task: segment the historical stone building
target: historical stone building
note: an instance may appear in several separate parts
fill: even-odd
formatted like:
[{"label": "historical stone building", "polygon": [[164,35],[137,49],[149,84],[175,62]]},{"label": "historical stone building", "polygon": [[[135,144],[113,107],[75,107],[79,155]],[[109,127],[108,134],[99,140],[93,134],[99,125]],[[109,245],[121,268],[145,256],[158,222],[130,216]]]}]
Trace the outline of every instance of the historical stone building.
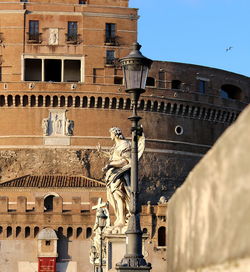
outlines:
[{"label": "historical stone building", "polygon": [[[120,127],[128,138],[130,134],[130,122],[126,119],[130,116],[131,102],[130,97],[124,91],[122,71],[116,59],[123,57],[129,53],[131,44],[137,40],[137,9],[128,7],[128,0],[88,0],[84,1],[72,0],[34,0],[24,1],[0,0],[0,110],[1,122],[0,145],[0,253],[2,257],[0,263],[0,271],[37,271],[39,253],[37,239],[39,232],[45,228],[53,229],[57,235],[58,271],[91,271],[88,255],[95,217],[95,213],[92,209],[100,196],[105,202],[106,196],[102,168],[105,164],[105,159],[95,150],[98,143],[108,150],[111,145],[108,130],[114,126]],[[194,65],[168,62],[154,61],[147,82],[147,90],[141,97],[139,109],[146,138],[146,149],[140,163],[140,175],[142,211],[142,227],[145,233],[144,252],[156,271],[163,271],[167,265],[164,252],[166,245],[166,203],[156,205],[163,194],[168,199],[194,166],[213,144],[220,135],[237,117],[242,110],[249,102],[249,78],[225,71]],[[114,214],[111,209],[111,220]],[[52,236],[53,231],[47,231]]]}]

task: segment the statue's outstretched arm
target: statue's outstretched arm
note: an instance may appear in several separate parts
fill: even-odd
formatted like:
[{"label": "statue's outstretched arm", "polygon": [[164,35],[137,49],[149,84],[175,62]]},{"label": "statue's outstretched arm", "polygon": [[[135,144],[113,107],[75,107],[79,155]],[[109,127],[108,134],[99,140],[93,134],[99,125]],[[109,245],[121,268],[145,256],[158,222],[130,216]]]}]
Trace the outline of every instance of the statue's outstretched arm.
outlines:
[{"label": "statue's outstretched arm", "polygon": [[110,156],[110,152],[104,151],[103,151],[101,146],[98,142],[98,145],[96,147],[98,152],[104,156],[105,157],[109,158]]}]

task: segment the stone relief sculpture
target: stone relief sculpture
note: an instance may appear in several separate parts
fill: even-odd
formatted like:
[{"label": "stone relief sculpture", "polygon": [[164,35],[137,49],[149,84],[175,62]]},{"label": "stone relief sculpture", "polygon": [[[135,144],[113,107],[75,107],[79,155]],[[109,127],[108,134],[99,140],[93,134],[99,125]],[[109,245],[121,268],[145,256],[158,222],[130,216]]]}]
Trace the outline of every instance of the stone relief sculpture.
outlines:
[{"label": "stone relief sculpture", "polygon": [[[109,158],[109,162],[107,164],[103,169],[105,173],[105,179],[107,190],[107,199],[113,208],[115,213],[116,219],[114,223],[114,228],[120,229],[126,226],[128,221],[129,214],[130,188],[130,179],[131,157],[131,143],[124,137],[120,128],[114,127],[109,130],[111,138],[115,143],[110,152],[106,152],[102,151],[100,145],[97,148],[104,156]],[[138,148],[139,153],[138,158],[140,158],[144,150],[145,146],[145,138],[143,134],[139,140]]]},{"label": "stone relief sculpture", "polygon": [[66,110],[56,109],[50,109],[49,112],[49,117],[42,120],[42,124],[43,134],[45,136],[71,136],[73,135],[74,125],[74,121],[66,118]]},{"label": "stone relief sculpture", "polygon": [[44,136],[48,136],[49,132],[49,122],[48,118],[44,118],[42,121],[42,125],[43,133]]},{"label": "stone relief sculpture", "polygon": [[59,37],[58,28],[50,28],[49,31],[49,45],[58,45],[59,39]]},{"label": "stone relief sculpture", "polygon": [[68,120],[67,118],[66,125],[66,135],[68,136],[72,136],[73,135],[74,125],[74,121],[72,120]]}]

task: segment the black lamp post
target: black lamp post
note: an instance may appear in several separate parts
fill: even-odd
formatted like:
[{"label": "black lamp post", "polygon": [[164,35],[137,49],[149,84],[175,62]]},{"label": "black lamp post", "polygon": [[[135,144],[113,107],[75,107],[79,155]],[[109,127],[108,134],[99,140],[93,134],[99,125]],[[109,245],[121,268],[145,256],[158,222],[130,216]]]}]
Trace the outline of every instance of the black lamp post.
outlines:
[{"label": "black lamp post", "polygon": [[102,247],[102,232],[104,228],[106,225],[106,221],[107,217],[102,208],[101,207],[98,211],[97,215],[98,225],[100,229],[101,233],[100,234],[100,247],[99,264],[99,272],[103,272],[103,267],[102,269],[103,264]]},{"label": "black lamp post", "polygon": [[131,162],[131,188],[130,211],[131,215],[128,224],[128,228],[126,232],[127,239],[126,240],[126,253],[123,259],[116,266],[117,271],[125,271],[129,272],[136,271],[151,271],[151,264],[146,262],[142,254],[142,233],[140,225],[140,209],[138,201],[138,137],[142,132],[141,128],[138,123],[141,118],[137,114],[137,105],[141,93],[145,92],[146,83],[148,72],[153,61],[145,57],[139,51],[141,47],[138,43],[133,43],[133,49],[127,57],[120,59],[120,62],[123,69],[126,92],[131,94],[133,113],[129,119],[132,123],[132,139]]}]

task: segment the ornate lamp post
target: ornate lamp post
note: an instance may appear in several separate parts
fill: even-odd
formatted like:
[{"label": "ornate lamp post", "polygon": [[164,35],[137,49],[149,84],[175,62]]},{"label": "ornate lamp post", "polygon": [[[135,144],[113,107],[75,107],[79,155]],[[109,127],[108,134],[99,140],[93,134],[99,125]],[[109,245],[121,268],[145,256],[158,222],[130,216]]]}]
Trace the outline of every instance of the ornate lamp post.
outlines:
[{"label": "ornate lamp post", "polygon": [[98,211],[97,215],[98,225],[100,229],[101,233],[100,231],[100,248],[99,265],[99,271],[97,272],[103,272],[103,267],[102,269],[103,264],[102,247],[102,232],[104,228],[106,225],[106,221],[107,217],[102,208],[101,207]]},{"label": "ornate lamp post", "polygon": [[129,55],[121,59],[120,60],[124,75],[126,92],[130,93],[132,102],[133,112],[132,116],[128,118],[132,123],[132,140],[131,163],[131,188],[130,211],[131,215],[129,219],[128,226],[126,233],[126,253],[123,259],[116,266],[117,271],[142,271],[146,272],[151,270],[151,264],[146,262],[142,254],[142,233],[140,225],[140,209],[138,201],[138,137],[142,132],[142,130],[138,123],[141,118],[137,114],[137,107],[139,98],[141,93],[145,92],[145,89],[148,72],[153,61],[145,57],[139,51],[141,47],[138,43],[133,43],[133,49]]}]

